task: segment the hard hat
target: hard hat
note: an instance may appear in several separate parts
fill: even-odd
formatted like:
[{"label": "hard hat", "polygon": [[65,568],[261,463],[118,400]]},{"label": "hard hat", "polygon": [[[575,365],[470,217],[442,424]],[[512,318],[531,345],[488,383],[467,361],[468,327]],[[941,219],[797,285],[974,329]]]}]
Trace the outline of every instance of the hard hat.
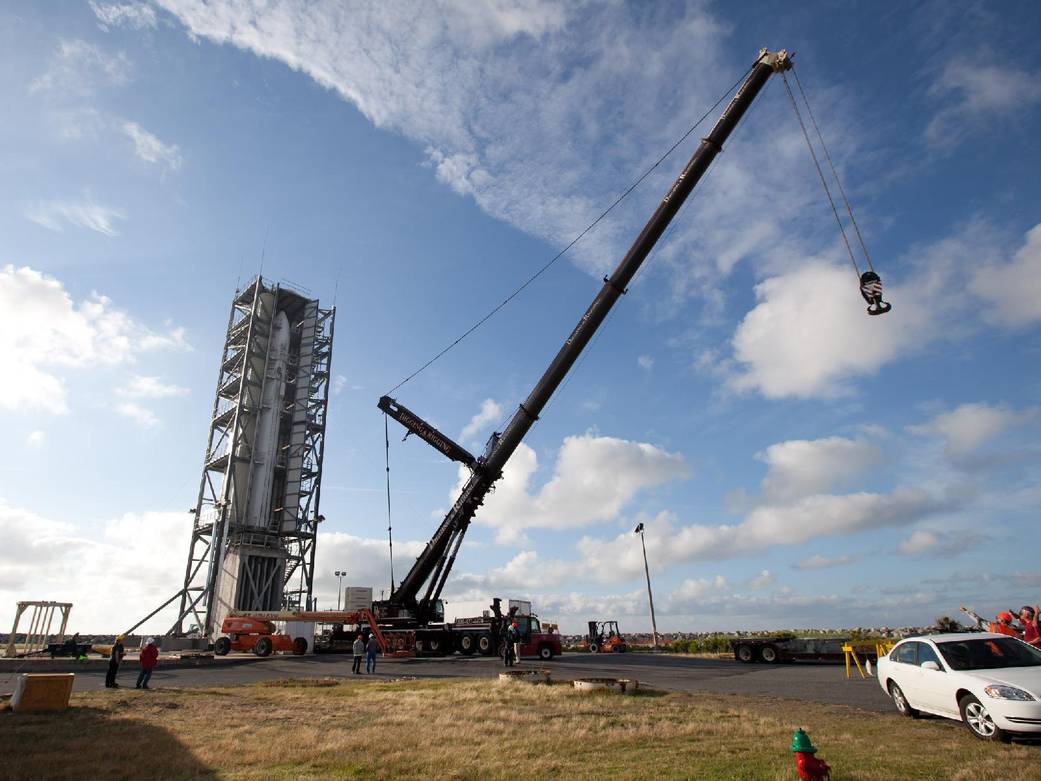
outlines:
[{"label": "hard hat", "polygon": [[794,733],[791,748],[792,753],[816,753],[817,749],[813,746],[809,737],[805,731],[800,728]]},{"label": "hard hat", "polygon": [[1010,612],[1006,611],[1002,611],[998,613],[996,617],[999,622],[1003,622],[1010,623],[1013,621],[1013,616]]}]

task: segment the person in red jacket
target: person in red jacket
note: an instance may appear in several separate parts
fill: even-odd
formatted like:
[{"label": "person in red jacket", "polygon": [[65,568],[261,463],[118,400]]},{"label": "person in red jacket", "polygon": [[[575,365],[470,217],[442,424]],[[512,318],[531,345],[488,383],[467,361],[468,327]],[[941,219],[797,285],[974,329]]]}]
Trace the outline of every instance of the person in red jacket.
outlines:
[{"label": "person in red jacket", "polygon": [[1023,641],[1037,648],[1041,648],[1041,633],[1039,630],[1039,608],[1026,605],[1020,608],[1019,615],[1020,622],[1023,628]]},{"label": "person in red jacket", "polygon": [[150,637],[146,640],[146,644],[140,653],[140,660],[141,670],[139,674],[135,688],[142,689],[149,689],[148,682],[157,663],[158,657],[158,648],[155,639]]}]

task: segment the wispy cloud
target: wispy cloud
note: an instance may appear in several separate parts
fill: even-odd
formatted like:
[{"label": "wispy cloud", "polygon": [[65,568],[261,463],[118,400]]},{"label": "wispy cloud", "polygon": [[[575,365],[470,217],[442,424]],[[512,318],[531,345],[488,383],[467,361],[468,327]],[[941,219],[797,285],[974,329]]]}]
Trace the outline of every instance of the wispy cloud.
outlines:
[{"label": "wispy cloud", "polygon": [[[59,280],[27,267],[17,268],[9,265],[0,269],[0,361],[19,382],[0,384],[0,408],[60,414],[69,412],[67,382],[58,372],[59,368],[74,368],[79,370],[130,363],[143,353],[161,349],[190,350],[182,329],[169,325],[165,331],[155,331],[113,305],[111,300],[96,293],[76,305]],[[147,390],[151,383],[146,379],[140,389]]]},{"label": "wispy cloud", "polygon": [[129,59],[121,52],[112,55],[95,45],[79,39],[61,41],[50,62],[47,70],[30,83],[30,92],[58,91],[82,95],[90,95],[100,86],[119,86],[131,81],[131,65]]},{"label": "wispy cloud", "polygon": [[99,21],[99,27],[106,31],[115,27],[124,27],[137,30],[152,29],[157,26],[157,16],[154,8],[146,3],[141,2],[129,3],[104,3],[90,0],[89,5]]},{"label": "wispy cloud", "polygon": [[46,437],[44,430],[33,430],[26,438],[26,446],[33,448],[40,448],[44,444]]},{"label": "wispy cloud", "polygon": [[502,416],[503,412],[502,407],[499,403],[492,399],[485,399],[482,403],[480,411],[475,415],[463,429],[460,435],[460,440],[467,441],[476,436],[490,424],[497,422]]},{"label": "wispy cloud", "polygon": [[126,218],[126,214],[123,210],[106,206],[95,202],[89,195],[78,201],[56,200],[43,200],[29,206],[25,213],[27,218],[38,225],[53,231],[62,232],[66,224],[95,231],[108,236],[118,236],[115,222]]},{"label": "wispy cloud", "polygon": [[848,555],[842,555],[834,557],[827,557],[820,554],[817,554],[803,559],[791,565],[793,569],[802,570],[815,570],[824,569],[842,566],[849,564],[855,561],[855,557]]},{"label": "wispy cloud", "polygon": [[1017,115],[1041,101],[1041,72],[1033,72],[1009,66],[982,63],[979,56],[968,55],[955,58],[944,68],[930,89],[930,94],[942,103],[942,107],[927,125],[925,133],[927,142],[938,147],[952,147],[973,133],[990,131],[996,118]]},{"label": "wispy cloud", "polygon": [[167,144],[135,122],[129,121],[124,121],[121,126],[122,131],[133,143],[136,156],[146,162],[158,164],[167,168],[172,171],[179,169],[182,163],[182,157],[180,149],[176,144]]},{"label": "wispy cloud", "polygon": [[189,394],[189,389],[171,384],[164,384],[159,377],[134,375],[127,384],[117,389],[117,393],[123,397],[135,399],[142,398],[149,398],[153,399],[183,396]]},{"label": "wispy cloud", "polygon": [[116,405],[116,410],[122,415],[129,418],[140,427],[144,429],[148,429],[155,428],[159,422],[157,415],[151,410],[135,402],[124,402]]}]

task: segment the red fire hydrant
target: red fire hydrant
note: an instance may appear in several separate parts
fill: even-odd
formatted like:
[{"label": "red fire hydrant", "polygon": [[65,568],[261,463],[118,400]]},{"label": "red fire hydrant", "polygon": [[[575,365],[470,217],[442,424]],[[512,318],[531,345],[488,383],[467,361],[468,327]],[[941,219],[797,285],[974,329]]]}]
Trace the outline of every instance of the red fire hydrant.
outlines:
[{"label": "red fire hydrant", "polygon": [[830,769],[827,763],[813,755],[818,751],[812,744],[810,739],[806,732],[800,728],[794,733],[791,750],[795,755],[797,773],[802,781],[823,781],[830,778]]}]

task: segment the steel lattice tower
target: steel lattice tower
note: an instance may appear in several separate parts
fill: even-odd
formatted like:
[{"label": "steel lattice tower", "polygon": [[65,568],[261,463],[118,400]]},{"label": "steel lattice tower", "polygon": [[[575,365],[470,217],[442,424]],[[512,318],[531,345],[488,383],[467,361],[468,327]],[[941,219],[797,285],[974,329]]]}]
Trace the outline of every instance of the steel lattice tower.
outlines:
[{"label": "steel lattice tower", "polygon": [[285,283],[270,283],[259,276],[235,295],[230,312],[203,466],[183,587],[166,605],[180,597],[180,611],[170,634],[183,634],[185,619],[190,618],[209,637],[215,635],[229,610],[309,609],[311,605],[316,537],[321,517],[319,510],[335,314],[335,307],[322,309],[317,300]]}]

